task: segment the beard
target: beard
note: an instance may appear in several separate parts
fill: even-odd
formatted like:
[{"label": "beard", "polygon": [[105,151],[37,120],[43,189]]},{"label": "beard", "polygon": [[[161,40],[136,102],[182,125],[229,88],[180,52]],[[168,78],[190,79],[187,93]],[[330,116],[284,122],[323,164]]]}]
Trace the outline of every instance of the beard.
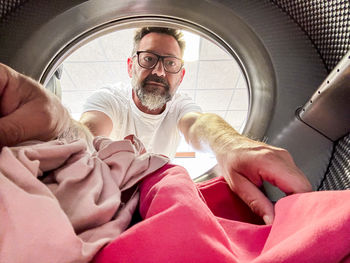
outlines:
[{"label": "beard", "polygon": [[[136,74],[133,74],[132,81],[132,85],[135,92],[142,105],[146,107],[150,110],[154,110],[162,108],[166,103],[172,99],[172,94],[170,94],[170,87],[167,81],[164,79],[155,75],[150,75],[143,80],[144,81],[139,81]],[[147,85],[148,80],[155,82],[165,85],[163,87]]]}]

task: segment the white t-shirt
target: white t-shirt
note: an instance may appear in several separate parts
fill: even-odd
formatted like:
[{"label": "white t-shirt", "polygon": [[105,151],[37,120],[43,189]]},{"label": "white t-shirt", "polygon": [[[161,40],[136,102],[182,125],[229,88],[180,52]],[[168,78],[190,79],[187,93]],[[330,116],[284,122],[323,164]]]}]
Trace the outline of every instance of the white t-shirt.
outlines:
[{"label": "white t-shirt", "polygon": [[148,152],[163,154],[171,158],[175,156],[176,150],[180,141],[180,136],[177,124],[180,119],[188,112],[202,112],[201,108],[186,94],[176,93],[172,99],[166,104],[166,108],[161,114],[157,115],[146,114],[138,109],[132,98],[132,89],[131,85],[126,85],[122,83],[115,84],[117,85],[102,88],[96,91],[88,98],[83,107],[84,112],[93,110],[102,112],[109,116],[113,123],[113,128],[110,136],[112,139],[119,140],[130,134],[134,134],[142,141]]}]

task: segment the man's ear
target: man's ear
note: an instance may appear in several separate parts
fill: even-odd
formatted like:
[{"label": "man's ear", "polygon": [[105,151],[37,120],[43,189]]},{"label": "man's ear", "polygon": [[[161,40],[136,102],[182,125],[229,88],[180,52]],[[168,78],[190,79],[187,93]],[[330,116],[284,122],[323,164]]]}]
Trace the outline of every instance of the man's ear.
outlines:
[{"label": "man's ear", "polygon": [[185,73],[185,68],[182,68],[181,73],[181,77],[179,85],[180,84],[181,84],[182,81],[184,77]]},{"label": "man's ear", "polygon": [[133,64],[133,60],[130,56],[127,61],[128,67],[127,66],[128,70],[128,74],[131,79],[132,77],[132,72]]}]

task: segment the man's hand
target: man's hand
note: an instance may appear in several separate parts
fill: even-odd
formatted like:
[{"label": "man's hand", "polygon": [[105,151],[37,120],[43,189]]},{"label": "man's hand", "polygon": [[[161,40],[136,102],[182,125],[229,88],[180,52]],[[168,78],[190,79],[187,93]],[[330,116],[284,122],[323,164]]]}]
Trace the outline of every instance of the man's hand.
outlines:
[{"label": "man's hand", "polygon": [[273,205],[260,189],[264,180],[269,182],[288,194],[312,191],[311,185],[305,176],[295,164],[291,156],[286,150],[268,145],[245,137],[239,134],[227,123],[217,115],[208,113],[188,113],[179,121],[179,127],[188,142],[195,148],[199,150],[209,148],[215,153],[217,160],[223,174],[231,189],[257,214],[262,217],[266,224],[271,224],[274,218],[274,210]]},{"label": "man's hand", "polygon": [[271,224],[274,219],[274,208],[271,202],[262,192],[259,188],[262,186],[263,181],[267,181],[276,186],[287,194],[291,194],[312,191],[311,185],[300,169],[296,166],[291,156],[286,150],[255,141],[246,138],[242,143],[236,143],[228,144],[216,155],[218,162],[223,174],[231,189],[251,208],[253,212],[261,216],[266,224]]},{"label": "man's hand", "polygon": [[61,133],[67,129],[71,124],[71,119],[67,111],[62,105],[56,96],[43,88],[40,84],[4,65],[0,63],[0,148],[3,146],[12,146],[29,139],[48,140],[56,138]]}]

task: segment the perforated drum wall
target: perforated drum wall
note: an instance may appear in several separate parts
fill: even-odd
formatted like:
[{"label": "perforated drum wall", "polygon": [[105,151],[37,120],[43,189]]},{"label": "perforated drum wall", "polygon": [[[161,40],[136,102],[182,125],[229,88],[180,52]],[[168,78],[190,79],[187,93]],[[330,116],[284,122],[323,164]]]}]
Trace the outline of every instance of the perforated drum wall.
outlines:
[{"label": "perforated drum wall", "polygon": [[319,190],[337,190],[350,189],[350,134],[349,134],[343,138],[344,139],[339,140],[335,148],[328,170]]},{"label": "perforated drum wall", "polygon": [[[322,58],[328,71],[331,71],[344,55],[350,48],[350,0],[309,0],[305,1],[295,0],[269,0],[278,6],[281,10],[285,12],[300,26],[309,37],[311,39]],[[32,2],[29,0],[0,0],[0,22],[9,14],[26,2]]]},{"label": "perforated drum wall", "polygon": [[308,35],[323,59],[328,71],[331,71],[350,48],[350,0],[309,0],[305,1],[295,0],[271,0],[291,17]]},{"label": "perforated drum wall", "polygon": [[6,16],[12,12],[13,11],[20,7],[20,5],[28,1],[29,0],[0,0],[0,21],[1,21],[6,18]]}]

